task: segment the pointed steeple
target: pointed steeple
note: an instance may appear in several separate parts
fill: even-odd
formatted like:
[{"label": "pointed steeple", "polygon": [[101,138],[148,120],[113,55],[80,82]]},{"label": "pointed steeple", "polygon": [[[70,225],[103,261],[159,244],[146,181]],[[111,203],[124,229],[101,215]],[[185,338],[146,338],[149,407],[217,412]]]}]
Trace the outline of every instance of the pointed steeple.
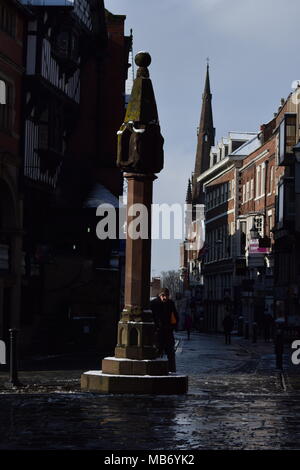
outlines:
[{"label": "pointed steeple", "polygon": [[207,64],[206,76],[204,90],[202,97],[202,106],[199,126],[198,131],[198,138],[194,174],[192,186],[193,203],[202,203],[203,201],[202,187],[197,182],[197,178],[209,168],[210,164],[210,151],[215,142],[215,129],[213,125],[212,100],[212,96],[210,87],[209,64]]},{"label": "pointed steeple", "polygon": [[209,68],[209,63],[208,61],[207,66],[206,77],[204,91],[204,95],[211,95],[210,85]]},{"label": "pointed steeple", "polygon": [[192,204],[192,194],[191,181],[189,178],[188,183],[188,184],[186,196],[186,204]]}]

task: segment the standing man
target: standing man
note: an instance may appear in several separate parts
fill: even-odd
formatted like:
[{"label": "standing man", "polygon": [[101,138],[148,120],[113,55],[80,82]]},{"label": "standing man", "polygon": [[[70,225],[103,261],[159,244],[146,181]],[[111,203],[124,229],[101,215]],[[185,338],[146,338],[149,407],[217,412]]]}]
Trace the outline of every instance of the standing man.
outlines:
[{"label": "standing man", "polygon": [[163,288],[156,299],[153,300],[150,305],[152,311],[157,332],[159,354],[161,357],[164,353],[167,355],[169,363],[169,372],[176,372],[175,351],[175,346],[174,331],[177,327],[178,321],[178,314],[174,302],[169,297],[169,291],[167,288]]},{"label": "standing man", "polygon": [[191,315],[187,314],[185,318],[185,323],[184,325],[187,332],[187,336],[188,340],[190,340],[190,336],[192,325],[192,319]]},{"label": "standing man", "polygon": [[234,323],[232,318],[230,314],[227,314],[224,319],[223,321],[223,325],[225,337],[225,344],[231,344],[231,333],[233,329]]}]

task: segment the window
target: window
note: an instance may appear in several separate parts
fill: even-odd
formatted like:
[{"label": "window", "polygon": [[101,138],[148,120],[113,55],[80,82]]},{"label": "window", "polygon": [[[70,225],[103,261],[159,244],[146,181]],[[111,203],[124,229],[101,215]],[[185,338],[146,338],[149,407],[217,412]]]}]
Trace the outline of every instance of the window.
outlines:
[{"label": "window", "polygon": [[274,165],[270,168],[270,172],[269,187],[269,193],[270,195],[273,191],[274,177]]},{"label": "window", "polygon": [[253,199],[254,195],[254,180],[252,177],[250,185],[250,199]]},{"label": "window", "polygon": [[56,34],[55,43],[55,53],[59,58],[64,59],[72,60],[76,61],[78,57],[78,39],[77,35],[72,32],[74,31],[66,30],[61,30]]},{"label": "window", "polygon": [[247,181],[246,186],[246,200],[247,202],[250,198],[250,181]]},{"label": "window", "polygon": [[279,184],[278,188],[277,211],[278,217],[276,221],[280,223],[291,222],[295,220],[295,201],[294,182],[290,180],[286,180],[282,179]]},{"label": "window", "polygon": [[261,177],[260,192],[260,196],[264,195],[265,189],[265,163],[262,163],[261,166]]},{"label": "window", "polygon": [[260,236],[263,237],[263,219],[262,217],[259,217],[255,218],[255,225],[257,229]]},{"label": "window", "polygon": [[58,62],[62,70],[66,75],[66,77],[70,77],[78,67],[79,51],[79,39],[76,32],[72,28],[69,24],[60,24],[58,23],[56,28],[53,28],[52,33],[52,40],[53,46],[51,50],[52,55],[54,59]]},{"label": "window", "polygon": [[57,106],[53,103],[48,107],[50,108],[45,109],[41,115],[39,125],[39,150],[45,150],[50,148],[60,153],[62,150],[63,139],[62,134],[62,128],[61,115]]},{"label": "window", "polygon": [[257,166],[256,171],[256,198],[258,198],[261,194],[261,179],[260,175],[261,171],[260,166]]},{"label": "window", "polygon": [[66,56],[68,55],[69,45],[69,33],[64,31],[58,34],[56,38],[56,53],[62,56]]},{"label": "window", "polygon": [[2,4],[0,4],[0,30],[8,34],[13,37],[15,37],[16,29],[16,16],[14,12],[15,11],[10,10],[6,5]]},{"label": "window", "polygon": [[225,199],[224,194],[224,185],[221,185],[221,201],[219,202],[223,203]]},{"label": "window", "polygon": [[293,147],[296,143],[296,114],[286,114],[279,127],[279,145],[278,164],[284,165],[289,163],[293,158]]},{"label": "window", "polygon": [[6,103],[6,85],[4,81],[2,80],[0,80],[0,105],[5,105]]},{"label": "window", "polygon": [[246,188],[245,183],[242,187],[242,202],[245,203],[246,199]]},{"label": "window", "polygon": [[210,190],[207,194],[207,209],[210,209],[211,208],[212,194]]},{"label": "window", "polygon": [[0,84],[2,83],[1,88],[4,95],[0,101],[0,129],[3,130],[10,130],[11,128],[12,95],[12,87],[7,83],[2,80],[1,79]]},{"label": "window", "polygon": [[228,199],[228,195],[229,183],[227,183],[229,182],[225,183],[224,188],[224,196],[226,202]]}]

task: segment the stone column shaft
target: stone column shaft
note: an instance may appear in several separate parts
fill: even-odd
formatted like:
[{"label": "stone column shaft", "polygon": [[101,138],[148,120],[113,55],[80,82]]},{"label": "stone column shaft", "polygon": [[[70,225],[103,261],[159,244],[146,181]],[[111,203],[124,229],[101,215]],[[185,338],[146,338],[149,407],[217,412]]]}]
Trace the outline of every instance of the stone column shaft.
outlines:
[{"label": "stone column shaft", "polygon": [[152,316],[149,312],[150,288],[151,256],[151,211],[153,187],[153,181],[156,177],[154,175],[136,174],[124,174],[128,181],[128,196],[127,203],[129,212],[135,204],[141,204],[145,209],[145,227],[147,234],[147,238],[142,238],[132,239],[128,231],[130,223],[136,218],[140,215],[127,215],[126,261],[125,301],[125,310],[122,317],[133,320],[151,320]]}]

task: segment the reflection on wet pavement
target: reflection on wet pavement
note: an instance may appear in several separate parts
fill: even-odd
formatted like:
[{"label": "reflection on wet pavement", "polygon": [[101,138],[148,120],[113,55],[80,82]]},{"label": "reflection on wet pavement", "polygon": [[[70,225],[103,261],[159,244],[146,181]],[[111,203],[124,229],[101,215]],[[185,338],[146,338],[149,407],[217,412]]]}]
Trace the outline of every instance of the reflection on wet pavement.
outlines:
[{"label": "reflection on wet pavement", "polygon": [[0,449],[112,449],[116,450],[229,449],[294,449],[300,447],[299,413],[300,403],[298,396],[274,395],[248,395],[244,394],[225,396],[207,394],[178,397],[172,396],[147,396],[111,396],[75,393],[76,394],[60,394],[25,396],[1,396]]},{"label": "reflection on wet pavement", "polygon": [[[0,449],[58,449],[139,450],[184,450],[207,449],[211,450],[236,449],[242,450],[300,449],[300,396],[293,390],[284,391],[277,372],[273,366],[274,357],[267,349],[263,353],[247,352],[236,339],[232,347],[225,349],[221,338],[195,336],[191,342],[181,341],[181,349],[177,356],[178,372],[187,372],[189,376],[189,393],[185,396],[100,395],[95,393],[81,393],[79,386],[79,372],[73,371],[61,386],[51,382],[49,373],[44,372],[40,375],[42,382],[30,393],[7,393],[2,389],[0,396]],[[52,373],[57,379],[63,381],[63,371]]]}]

